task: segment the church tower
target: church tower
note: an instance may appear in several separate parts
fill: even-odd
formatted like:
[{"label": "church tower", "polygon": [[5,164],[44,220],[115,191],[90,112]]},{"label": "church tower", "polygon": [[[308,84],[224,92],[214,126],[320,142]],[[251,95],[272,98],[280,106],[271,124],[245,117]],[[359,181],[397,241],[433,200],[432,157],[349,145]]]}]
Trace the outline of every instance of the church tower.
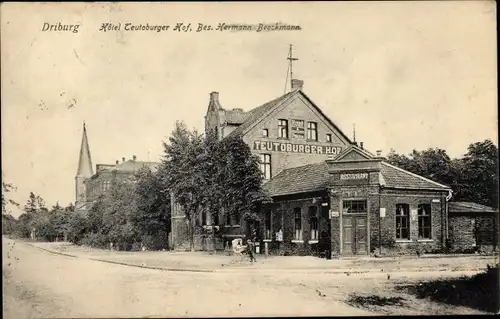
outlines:
[{"label": "church tower", "polygon": [[88,141],[85,124],[84,122],[83,127],[83,133],[79,157],[78,169],[76,174],[75,181],[76,200],[75,201],[75,209],[85,209],[86,199],[86,195],[85,180],[93,175],[92,163]]}]

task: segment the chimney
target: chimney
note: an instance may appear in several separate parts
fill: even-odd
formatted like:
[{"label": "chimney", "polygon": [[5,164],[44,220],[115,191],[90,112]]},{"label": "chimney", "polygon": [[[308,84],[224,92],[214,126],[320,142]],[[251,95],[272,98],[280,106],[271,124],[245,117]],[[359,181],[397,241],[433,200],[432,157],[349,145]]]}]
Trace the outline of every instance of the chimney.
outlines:
[{"label": "chimney", "polygon": [[363,149],[364,149],[363,144],[363,142],[360,142],[360,148]]},{"label": "chimney", "polygon": [[219,93],[217,92],[211,92],[210,95],[210,101],[215,102],[217,102],[218,104],[219,100]]},{"label": "chimney", "polygon": [[376,153],[377,157],[381,157],[382,150],[381,152],[381,150],[377,150]]},{"label": "chimney", "polygon": [[136,161],[137,158],[136,155],[133,155],[133,161]]},{"label": "chimney", "polygon": [[119,164],[119,160],[116,160],[116,164]]},{"label": "chimney", "polygon": [[291,82],[292,90],[301,89],[299,90],[303,89],[304,80],[303,82],[303,80],[293,79],[292,80],[292,84]]},{"label": "chimney", "polygon": [[122,162],[125,162],[125,157],[122,157]]}]

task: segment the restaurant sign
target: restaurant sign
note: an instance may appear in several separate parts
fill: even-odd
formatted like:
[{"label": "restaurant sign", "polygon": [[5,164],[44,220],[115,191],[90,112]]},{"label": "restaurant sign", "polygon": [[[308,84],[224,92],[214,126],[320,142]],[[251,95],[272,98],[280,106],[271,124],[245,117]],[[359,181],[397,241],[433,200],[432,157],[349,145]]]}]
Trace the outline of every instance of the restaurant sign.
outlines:
[{"label": "restaurant sign", "polygon": [[254,141],[254,150],[265,151],[296,153],[321,154],[336,155],[342,151],[341,147],[333,146],[316,145],[298,144],[290,143],[272,142],[258,141]]},{"label": "restaurant sign", "polygon": [[357,180],[368,179],[368,173],[347,173],[345,174],[341,174],[340,177],[341,180]]}]

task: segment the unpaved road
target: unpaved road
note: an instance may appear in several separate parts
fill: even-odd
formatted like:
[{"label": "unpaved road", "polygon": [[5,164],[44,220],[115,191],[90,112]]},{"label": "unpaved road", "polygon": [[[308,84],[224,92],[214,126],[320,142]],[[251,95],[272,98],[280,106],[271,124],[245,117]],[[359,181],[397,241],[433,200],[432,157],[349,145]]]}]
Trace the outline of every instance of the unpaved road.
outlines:
[{"label": "unpaved road", "polygon": [[291,316],[314,315],[332,316],[351,315],[374,315],[372,313],[352,307],[332,297],[320,296],[311,285],[298,283],[299,274],[290,274],[288,278],[282,274],[275,277],[267,271],[265,275],[255,272],[206,273],[182,272],[171,272],[118,265],[52,254],[23,243],[3,238],[4,318],[91,317],[168,317],[261,316]]}]

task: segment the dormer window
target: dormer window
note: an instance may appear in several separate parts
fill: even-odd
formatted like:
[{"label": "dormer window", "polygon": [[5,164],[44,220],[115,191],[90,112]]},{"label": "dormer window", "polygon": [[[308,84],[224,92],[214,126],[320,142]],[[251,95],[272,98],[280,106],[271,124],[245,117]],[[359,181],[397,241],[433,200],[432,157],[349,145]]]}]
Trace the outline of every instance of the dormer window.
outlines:
[{"label": "dormer window", "polygon": [[262,132],[262,136],[264,137],[268,137],[269,135],[268,129],[263,129]]}]

